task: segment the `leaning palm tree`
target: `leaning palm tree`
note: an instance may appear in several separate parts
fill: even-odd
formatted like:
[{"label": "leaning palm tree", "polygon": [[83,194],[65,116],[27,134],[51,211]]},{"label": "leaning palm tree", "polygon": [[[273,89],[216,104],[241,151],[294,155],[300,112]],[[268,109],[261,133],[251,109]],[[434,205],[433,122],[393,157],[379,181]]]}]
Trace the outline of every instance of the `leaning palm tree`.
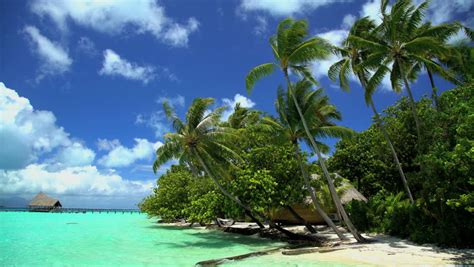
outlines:
[{"label": "leaning palm tree", "polygon": [[[297,111],[288,91],[284,91],[279,89],[276,104],[276,108],[278,116],[277,120],[267,117],[263,118],[263,122],[269,125],[281,136],[292,144],[294,148],[295,155],[304,179],[306,189],[309,191],[312,202],[316,210],[321,216],[327,224],[331,227],[341,240],[347,239],[337,228],[333,221],[331,220],[321,206],[315,191],[310,181],[311,179],[304,165],[298,144],[298,140],[308,141]],[[307,120],[313,136],[319,136],[323,132],[325,136],[338,137],[350,135],[352,131],[346,128],[334,125],[331,121],[333,119],[340,119],[340,114],[336,111],[334,106],[330,105],[328,97],[323,95],[322,89],[315,90],[311,90],[312,83],[306,80],[302,80],[294,85],[295,95]],[[328,147],[322,143],[316,140],[318,146],[321,151],[328,151]]]},{"label": "leaning palm tree", "polygon": [[218,165],[225,164],[234,164],[235,160],[240,158],[232,149],[230,145],[232,140],[236,137],[231,128],[223,127],[218,126],[223,109],[219,108],[208,113],[209,108],[215,101],[211,98],[196,98],[186,113],[186,122],[182,122],[167,103],[163,104],[166,116],[171,120],[175,132],[164,134],[165,143],[157,149],[157,157],[153,165],[153,170],[156,172],[160,166],[172,159],[177,159],[181,162],[193,166],[195,170],[201,168],[207,176],[209,176],[223,194],[239,206],[258,224],[261,229],[265,227],[252,213],[251,209],[240,200],[225,189],[218,180],[215,174]]},{"label": "leaning palm tree", "polygon": [[[361,47],[366,47],[371,50],[364,64],[372,66],[376,64],[380,65],[379,72],[384,75],[390,71],[390,77],[392,89],[400,93],[402,82],[409,97],[410,106],[415,122],[418,139],[418,149],[420,149],[422,140],[421,131],[421,123],[417,113],[415,101],[410,87],[409,78],[409,72],[408,68],[416,62],[420,62],[430,67],[437,68],[436,62],[432,59],[425,57],[426,53],[435,54],[440,54],[445,52],[445,46],[437,39],[435,34],[427,32],[421,33],[418,29],[421,25],[425,10],[428,6],[428,2],[423,2],[419,6],[415,7],[410,0],[399,0],[394,4],[389,13],[386,12],[387,0],[382,0],[382,11],[383,19],[381,24],[377,28],[378,38],[375,40],[353,35],[349,37],[351,41]],[[388,69],[386,65],[392,65]]]},{"label": "leaning palm tree", "polygon": [[[367,65],[362,65],[367,58],[369,50],[354,43],[351,38],[347,38],[343,43],[343,47],[334,47],[334,53],[342,58],[328,69],[328,77],[334,81],[339,80],[340,88],[349,92],[349,76],[351,72],[355,75],[360,82],[365,93],[365,103],[370,106],[375,116],[375,120],[385,139],[389,147],[398,170],[402,181],[410,201],[414,203],[413,197],[403,170],[396,151],[379,114],[376,108],[372,97],[375,90],[383,78],[383,71],[375,72],[370,78],[370,70]],[[349,36],[357,36],[369,40],[373,40],[377,38],[375,30],[375,24],[368,16],[355,22],[349,32]],[[370,80],[371,86],[368,86]]]},{"label": "leaning palm tree", "polygon": [[251,91],[256,81],[270,74],[278,68],[283,72],[287,85],[289,91],[302,124],[303,128],[313,150],[318,157],[318,160],[328,184],[333,199],[338,210],[353,236],[359,241],[365,240],[357,231],[344,209],[335,189],[334,183],[327,169],[325,161],[312,135],[300,106],[293,92],[289,72],[295,73],[302,76],[316,84],[316,80],[312,77],[310,69],[310,63],[315,60],[326,58],[330,52],[330,45],[323,39],[318,37],[308,38],[308,23],[304,20],[295,20],[288,18],[279,23],[276,34],[270,38],[270,43],[274,56],[274,62],[265,63],[255,67],[248,74],[246,78],[246,87],[248,92]]}]

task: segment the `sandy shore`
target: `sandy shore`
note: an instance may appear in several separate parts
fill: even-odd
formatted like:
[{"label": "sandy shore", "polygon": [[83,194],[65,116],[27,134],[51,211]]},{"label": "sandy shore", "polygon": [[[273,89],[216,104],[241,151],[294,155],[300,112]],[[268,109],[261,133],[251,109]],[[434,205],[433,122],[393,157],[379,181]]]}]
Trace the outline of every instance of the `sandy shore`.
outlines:
[{"label": "sandy shore", "polygon": [[[373,266],[418,266],[463,265],[470,265],[474,266],[474,249],[458,249],[442,248],[432,245],[419,245],[406,240],[386,235],[376,234],[364,234],[371,242],[359,245],[348,232],[344,235],[350,239],[342,243],[331,230],[325,227],[318,227],[318,233],[315,235],[325,240],[324,247],[309,247],[297,249],[275,251],[275,252],[269,255],[260,256],[258,260],[264,260],[268,258],[270,262],[290,263],[305,262],[318,262],[323,261],[352,264],[357,264]],[[305,228],[301,226],[285,227],[285,228],[294,232],[305,232]],[[237,228],[254,227],[254,225],[246,223],[238,223],[232,226]],[[181,226],[189,226],[189,224],[174,223],[166,225]],[[242,263],[248,260],[250,264],[253,259],[246,259]],[[204,228],[197,224],[195,227]],[[296,255],[284,255],[286,254],[298,254]]]},{"label": "sandy shore", "polygon": [[354,243],[344,244],[340,244],[341,250],[336,250],[329,252],[315,252],[293,256],[279,255],[276,257],[287,258],[295,257],[307,261],[311,260],[322,261],[334,261],[342,263],[360,264],[376,266],[423,266],[465,264],[474,264],[474,250],[464,249],[442,249],[432,245],[418,245],[406,240],[384,235],[372,235],[374,236],[365,235],[373,241],[368,244],[359,245]]},{"label": "sandy shore", "polygon": [[[334,250],[328,248],[329,252],[325,252],[326,248],[313,248],[313,250],[319,250],[322,252],[315,252],[296,255],[284,255],[285,251],[279,255],[275,255],[283,260],[286,258],[297,257],[304,261],[316,260],[317,261],[333,261],[341,263],[359,264],[375,266],[411,266],[462,265],[474,265],[474,249],[466,249],[440,248],[432,244],[421,245],[402,239],[386,235],[378,234],[363,234],[370,242],[366,244],[358,244],[349,233],[344,233],[350,240],[343,242],[339,241],[336,235],[327,228],[317,234],[328,239],[326,246],[334,248]],[[304,231],[303,227],[298,227],[294,230]],[[305,249],[311,252],[311,247]]]}]

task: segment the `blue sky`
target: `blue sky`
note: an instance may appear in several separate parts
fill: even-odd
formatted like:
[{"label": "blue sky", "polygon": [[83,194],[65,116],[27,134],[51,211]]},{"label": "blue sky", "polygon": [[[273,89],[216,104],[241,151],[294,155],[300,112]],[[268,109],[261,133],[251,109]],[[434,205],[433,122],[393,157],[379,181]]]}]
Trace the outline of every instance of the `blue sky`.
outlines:
[{"label": "blue sky", "polygon": [[[25,1],[3,0],[0,4],[0,178],[0,198],[15,196],[29,198],[40,190],[60,198],[68,207],[132,207],[152,189],[157,177],[151,172],[154,150],[161,145],[162,136],[169,128],[161,109],[161,101],[169,100],[181,116],[194,97],[214,97],[217,105],[228,105],[229,109],[236,103],[273,113],[276,88],[283,81],[278,73],[258,83],[252,95],[247,95],[244,82],[245,75],[253,66],[273,60],[268,41],[279,20],[288,16],[309,19],[311,34],[322,36],[337,45],[347,34],[348,25],[358,17],[369,16],[377,20],[378,1],[305,0],[173,1],[138,0],[120,1]],[[313,65],[313,72],[344,116],[341,124],[357,130],[365,130],[371,124],[371,114],[364,104],[361,89],[356,82],[351,82],[352,92],[345,93],[327,79],[327,67],[337,59],[333,57]],[[426,16],[435,23],[459,20],[472,27],[474,2],[470,0],[445,1],[433,0]],[[401,96],[391,92],[386,82],[375,95],[375,102],[380,110],[394,102]],[[428,79],[424,75],[413,85],[416,98],[429,93]],[[449,83],[435,79],[442,91],[453,87]],[[327,140],[332,146],[336,140]]]}]

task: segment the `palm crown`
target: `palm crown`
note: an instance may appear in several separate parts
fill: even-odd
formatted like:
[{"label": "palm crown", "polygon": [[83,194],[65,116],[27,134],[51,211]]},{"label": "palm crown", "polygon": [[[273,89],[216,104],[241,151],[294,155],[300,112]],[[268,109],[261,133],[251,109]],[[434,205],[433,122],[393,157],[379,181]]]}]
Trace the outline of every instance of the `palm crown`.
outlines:
[{"label": "palm crown", "polygon": [[304,20],[295,20],[288,18],[279,23],[276,35],[270,37],[270,43],[274,57],[274,62],[265,63],[255,67],[248,74],[246,78],[246,88],[250,93],[256,81],[272,73],[276,68],[280,68],[287,76],[289,69],[298,74],[315,83],[317,83],[312,76],[309,68],[309,64],[316,59],[325,59],[329,54],[330,50],[330,46],[324,39],[317,37],[307,38],[308,34],[308,23]]},{"label": "palm crown", "polygon": [[164,138],[165,142],[157,151],[157,157],[153,165],[155,173],[159,167],[171,159],[177,159],[181,162],[194,167],[196,152],[208,162],[224,162],[231,163],[240,157],[231,148],[232,141],[236,136],[231,128],[223,127],[218,126],[224,108],[218,108],[209,112],[210,107],[215,101],[210,98],[196,98],[193,102],[186,114],[186,121],[184,122],[180,119],[168,104],[164,102],[165,113],[172,123],[175,132],[165,134]]},{"label": "palm crown", "polygon": [[[383,21],[375,30],[379,36],[375,39],[368,39],[361,36],[351,35],[348,40],[361,47],[366,47],[370,49],[370,54],[362,66],[375,66],[379,65],[385,73],[391,71],[390,78],[393,90],[398,92],[401,91],[401,83],[406,74],[406,68],[416,62],[422,62],[427,65],[435,68],[439,67],[434,60],[424,57],[427,52],[435,55],[439,55],[447,52],[446,48],[443,44],[437,37],[446,30],[439,27],[433,27],[428,30],[420,31],[422,21],[424,12],[427,6],[427,2],[424,2],[417,7],[413,6],[410,0],[399,0],[391,9],[389,14],[384,13]],[[390,70],[384,66],[391,64]]]},{"label": "palm crown", "polygon": [[[298,81],[293,87],[294,93],[300,105],[313,137],[348,137],[353,131],[347,128],[335,125],[334,121],[342,119],[340,113],[336,110],[335,106],[329,103],[329,98],[323,94],[323,89],[311,90],[312,83],[307,80]],[[309,144],[304,128],[295,106],[288,91],[285,91],[280,88],[275,106],[278,114],[278,121],[268,118],[264,118],[264,122],[272,126],[281,133],[288,140],[294,144],[296,144],[298,140],[302,140]],[[318,146],[322,152],[327,152],[329,148],[324,144],[316,140]]]},{"label": "palm crown", "polygon": [[[342,58],[328,69],[328,77],[333,81],[338,80],[341,88],[347,91],[349,90],[349,82],[348,82],[350,73],[353,72],[362,84],[365,91],[365,97],[366,103],[369,103],[373,93],[376,87],[380,82],[383,77],[384,73],[376,72],[370,78],[370,73],[374,68],[366,64],[362,64],[366,61],[371,49],[366,49],[368,47],[360,46],[349,37],[345,39],[342,47],[333,47],[333,52]],[[349,32],[349,36],[355,36],[363,38],[366,40],[375,41],[377,37],[375,30],[376,26],[373,20],[369,19],[367,16],[356,21]],[[368,85],[369,81],[371,81],[373,86],[369,89]]]}]

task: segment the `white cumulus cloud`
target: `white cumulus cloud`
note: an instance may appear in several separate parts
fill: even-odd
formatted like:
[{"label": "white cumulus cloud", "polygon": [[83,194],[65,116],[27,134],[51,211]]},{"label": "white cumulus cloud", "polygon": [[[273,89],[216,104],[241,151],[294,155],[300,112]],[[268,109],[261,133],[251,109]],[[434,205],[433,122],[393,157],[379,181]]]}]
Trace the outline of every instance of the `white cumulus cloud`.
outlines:
[{"label": "white cumulus cloud", "polygon": [[154,130],[155,134],[155,137],[160,138],[162,138],[164,134],[171,131],[170,126],[170,124],[163,111],[159,110],[154,112],[150,114],[138,114],[136,117],[135,124],[140,125],[144,125]]},{"label": "white cumulus cloud", "polygon": [[165,97],[163,96],[158,98],[156,102],[161,105],[162,104],[165,102],[166,102],[172,106],[175,107],[184,107],[185,103],[185,99],[184,96],[180,95],[178,95],[174,97]]},{"label": "white cumulus cloud", "polygon": [[96,155],[94,151],[86,147],[79,142],[75,142],[70,145],[59,150],[59,151],[55,157],[55,161],[66,166],[72,167],[75,166],[83,166],[92,164],[94,160]]},{"label": "white cumulus cloud", "polygon": [[254,28],[254,33],[259,36],[262,35],[263,35],[267,32],[268,24],[267,20],[265,17],[261,16],[257,16],[256,18],[257,24]]},{"label": "white cumulus cloud", "polygon": [[357,17],[351,14],[348,14],[344,16],[342,23],[342,27],[345,29],[350,29],[354,23],[356,21]]},{"label": "white cumulus cloud", "polygon": [[155,68],[151,66],[147,65],[141,66],[135,63],[130,62],[123,58],[112,50],[108,49],[104,51],[104,58],[103,65],[99,73],[100,75],[121,76],[128,79],[141,81],[145,84],[154,79],[156,76]]},{"label": "white cumulus cloud", "polygon": [[42,154],[49,152],[56,148],[71,145],[69,134],[65,132],[63,128],[56,125],[56,118],[52,112],[39,110],[35,110],[27,98],[19,96],[17,92],[8,88],[0,81],[0,169],[15,169],[22,168]]},{"label": "white cumulus cloud", "polygon": [[134,147],[130,148],[125,147],[121,145],[116,146],[100,159],[99,160],[99,164],[110,168],[119,167],[125,167],[129,166],[137,161],[142,160],[150,160],[154,154],[157,148],[163,144],[160,142],[152,143],[145,139],[135,138],[135,143]]},{"label": "white cumulus cloud", "polygon": [[181,25],[177,23],[174,23],[170,25],[170,26],[165,32],[163,37],[166,41],[174,46],[186,46],[188,43],[189,39],[189,35],[197,30],[199,26],[199,22],[194,18],[190,18],[188,21],[187,25]]},{"label": "white cumulus cloud", "polygon": [[[453,0],[449,1],[441,0],[431,0],[427,12],[427,20],[429,20],[434,24],[438,24],[446,22],[449,22],[454,20],[457,14],[467,13],[469,18],[474,16],[474,1],[470,0]],[[421,3],[421,1],[416,1],[417,4]],[[470,27],[474,26],[474,25],[469,25]]]},{"label": "white cumulus cloud", "polygon": [[[379,0],[368,0],[362,7],[362,8],[359,13],[360,17],[364,17],[368,16],[370,19],[374,20],[377,24],[381,23],[382,19],[381,12],[380,13],[381,7],[381,1]],[[389,8],[387,8],[387,13],[389,10]]]},{"label": "white cumulus cloud", "polygon": [[346,0],[242,0],[240,7],[243,11],[263,11],[268,13],[274,16],[280,17],[293,15],[307,12],[312,11],[320,7],[338,2],[350,2]]},{"label": "white cumulus cloud", "polygon": [[[153,185],[153,181],[149,179],[134,180],[126,179],[111,169],[99,169],[93,164],[96,153],[79,141],[73,140],[65,130],[56,124],[56,118],[52,112],[39,110],[35,110],[27,98],[19,96],[15,90],[7,88],[4,84],[0,82],[0,195],[13,195],[30,196],[40,191],[53,194],[75,198],[73,202],[80,203],[82,196],[98,197],[105,196],[108,201],[114,202],[119,197],[125,206],[124,198],[132,197],[135,201],[149,193]],[[115,139],[108,142],[109,155],[114,151],[115,155],[134,158],[144,158],[151,157],[153,150],[162,143],[150,143],[143,139],[137,139],[137,145],[133,148],[121,153],[119,141]],[[120,159],[115,163],[120,165]],[[145,151],[150,155],[144,156]],[[109,162],[113,162],[111,157]]]},{"label": "white cumulus cloud", "polygon": [[[323,60],[318,60],[313,63],[312,67],[313,73],[316,78],[326,77],[329,69],[331,65],[341,59],[335,55],[330,55],[327,59]],[[318,34],[318,36],[325,39],[333,45],[340,46],[348,34],[348,30],[344,29],[338,29]]]},{"label": "white cumulus cloud", "polygon": [[83,36],[81,37],[80,37],[77,43],[77,49],[83,53],[87,55],[92,56],[96,55],[99,53],[96,48],[95,45],[95,44],[90,38]]},{"label": "white cumulus cloud", "polygon": [[120,141],[117,139],[110,140],[106,139],[101,139],[100,137],[97,141],[97,146],[100,152],[101,151],[109,151],[121,145]]},{"label": "white cumulus cloud", "polygon": [[57,75],[62,74],[68,71],[73,61],[69,56],[67,50],[59,44],[52,41],[40,33],[40,32],[36,27],[32,26],[27,26],[23,29],[30,42],[32,50],[40,59],[40,67],[37,82],[43,78],[48,75]]},{"label": "white cumulus cloud", "polygon": [[189,35],[197,30],[199,25],[198,21],[194,18],[189,18],[186,24],[179,24],[166,15],[164,7],[159,4],[157,0],[117,0],[111,1],[89,0],[82,1],[76,0],[65,1],[57,0],[35,0],[30,5],[32,12],[42,17],[50,17],[62,31],[68,31],[68,22],[73,22],[77,25],[112,35],[126,34],[131,32],[137,34],[143,34],[147,33],[153,35],[156,39],[173,46],[186,46],[188,43]]},{"label": "white cumulus cloud", "polygon": [[51,170],[47,164],[31,164],[23,169],[12,171],[0,170],[0,194],[34,194],[41,191],[53,194],[66,195],[93,196],[121,196],[125,195],[130,196],[139,195],[143,196],[150,192],[153,185],[153,180],[135,181],[124,179],[119,175],[113,172],[101,172],[94,166],[90,166],[69,167],[58,170]]},{"label": "white cumulus cloud", "polygon": [[222,120],[226,121],[231,114],[232,114],[235,107],[238,103],[240,103],[240,107],[248,108],[252,108],[256,105],[252,100],[242,95],[238,94],[236,94],[233,99],[225,98],[222,99],[222,102],[228,107],[222,115]]}]

